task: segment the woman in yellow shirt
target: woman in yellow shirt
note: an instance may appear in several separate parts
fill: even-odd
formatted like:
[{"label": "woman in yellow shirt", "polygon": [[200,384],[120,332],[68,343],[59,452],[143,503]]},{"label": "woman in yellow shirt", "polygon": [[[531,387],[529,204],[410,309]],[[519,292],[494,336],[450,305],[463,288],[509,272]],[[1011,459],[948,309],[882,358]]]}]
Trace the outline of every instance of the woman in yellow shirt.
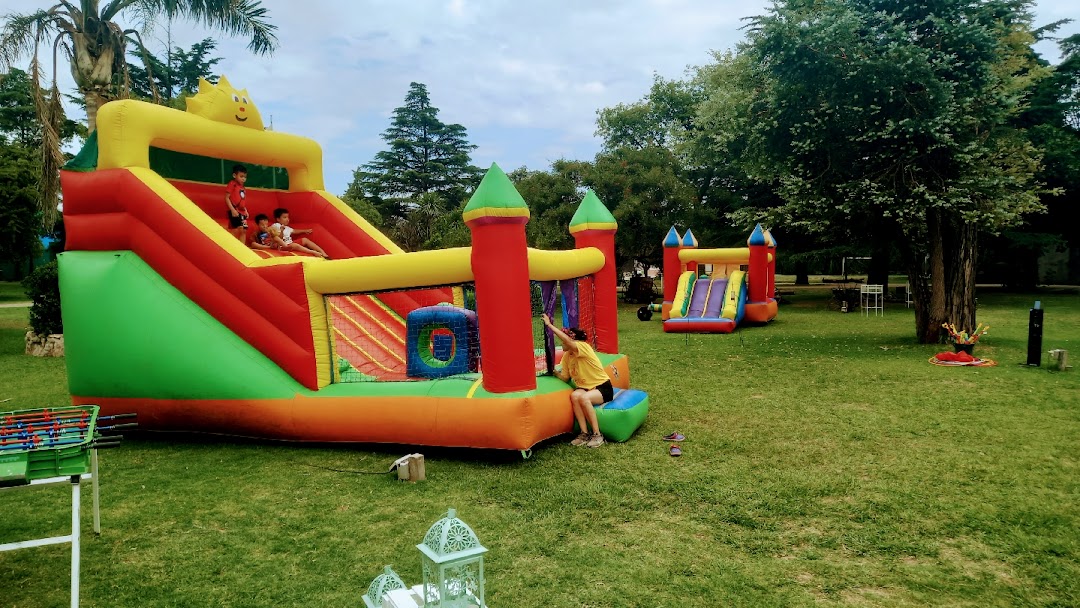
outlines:
[{"label": "woman in yellow shirt", "polygon": [[[596,414],[593,406],[609,402],[613,397],[613,385],[597,355],[587,340],[586,332],[578,328],[568,328],[561,330],[553,326],[548,316],[544,314],[541,318],[546,327],[552,330],[563,346],[562,368],[556,368],[555,375],[563,381],[573,381],[575,388],[570,397],[574,415],[581,432],[570,444],[578,446],[598,447],[604,443],[604,438],[599,429]],[[589,433],[590,425],[594,432]]]}]

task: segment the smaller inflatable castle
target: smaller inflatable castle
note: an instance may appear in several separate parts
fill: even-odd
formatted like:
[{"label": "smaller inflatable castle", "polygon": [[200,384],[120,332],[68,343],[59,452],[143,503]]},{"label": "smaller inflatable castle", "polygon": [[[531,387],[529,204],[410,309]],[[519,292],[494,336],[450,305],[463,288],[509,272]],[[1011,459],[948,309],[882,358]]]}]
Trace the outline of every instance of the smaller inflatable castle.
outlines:
[{"label": "smaller inflatable castle", "polygon": [[664,331],[670,333],[730,333],[741,323],[767,323],[776,317],[778,308],[775,298],[775,242],[770,233],[758,224],[750,236],[746,248],[701,249],[689,228],[682,237],[673,226],[664,239],[664,301],[661,308]]}]

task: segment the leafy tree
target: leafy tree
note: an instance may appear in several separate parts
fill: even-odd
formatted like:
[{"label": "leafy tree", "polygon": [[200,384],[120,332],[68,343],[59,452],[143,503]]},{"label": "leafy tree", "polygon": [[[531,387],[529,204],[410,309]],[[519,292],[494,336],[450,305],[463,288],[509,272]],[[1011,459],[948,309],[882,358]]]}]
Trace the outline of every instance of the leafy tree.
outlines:
[{"label": "leafy tree", "polygon": [[441,213],[434,221],[431,227],[429,236],[423,247],[425,249],[440,249],[454,247],[462,247],[471,246],[472,242],[471,232],[462,219],[462,215],[466,202],[464,201],[448,212]]},{"label": "leafy tree", "polygon": [[[1014,121],[1014,125],[1026,130],[1033,143],[1045,153],[1038,177],[1049,189],[1040,197],[1048,213],[1031,218],[1023,231],[1007,231],[991,241],[997,254],[991,261],[1002,267],[996,279],[1021,288],[1033,288],[1039,278],[1038,259],[1043,253],[1066,247],[1072,249],[1072,260],[1080,258],[1080,33],[1059,41],[1062,59],[1050,76],[1037,83],[1028,106]],[[1071,276],[1065,278],[1074,281],[1080,278],[1080,265],[1073,263]],[[1054,32],[1061,22],[1039,28],[1039,32]],[[1046,61],[1039,58],[1040,65],[1048,65]]]},{"label": "leafy tree", "polygon": [[[47,224],[52,224],[59,192],[59,169],[63,163],[59,134],[64,118],[54,72],[50,93],[46,96],[41,89],[41,68],[38,51],[42,46],[53,49],[53,65],[57,64],[59,51],[69,59],[71,73],[86,106],[89,132],[95,131],[98,108],[105,102],[126,96],[127,71],[126,48],[130,38],[142,48],[139,30],[145,31],[157,21],[183,17],[231,35],[244,35],[250,38],[248,48],[258,54],[270,53],[276,45],[275,26],[266,21],[267,11],[258,0],[113,0],[103,3],[99,0],[53,0],[40,3],[49,6],[32,12],[7,14],[0,32],[0,67],[8,67],[24,57],[31,57],[29,72],[39,121],[44,125],[41,210]],[[141,25],[140,29],[125,29],[117,23],[125,16]]]},{"label": "leafy tree", "polygon": [[598,154],[593,165],[583,175],[583,184],[593,189],[596,194],[609,208],[620,225],[616,237],[616,254],[620,264],[633,262],[648,266],[661,266],[663,258],[662,243],[664,236],[672,225],[691,228],[700,236],[704,230],[709,238],[716,235],[709,228],[716,223],[702,213],[703,208],[698,205],[693,186],[681,173],[679,161],[669,149],[651,146],[642,149],[622,148]]},{"label": "leafy tree", "polygon": [[58,260],[53,260],[37,268],[22,281],[26,294],[33,301],[29,314],[29,321],[34,332],[39,336],[44,336],[63,333],[63,326],[58,275]]},{"label": "leafy tree", "polygon": [[1034,175],[1040,157],[1021,132],[1009,125],[1032,83],[1047,73],[1030,60],[1030,2],[1005,0],[912,3],[899,0],[781,0],[767,14],[752,19],[747,41],[727,67],[735,90],[718,92],[740,103],[716,103],[712,109],[714,122],[731,127],[716,142],[743,148],[740,160],[751,175],[765,183],[776,183],[784,204],[769,211],[778,224],[790,222],[818,232],[846,224],[900,234],[916,299],[916,333],[922,341],[938,341],[941,322],[975,326],[974,274],[978,228],[994,231],[1019,223],[1023,215],[1040,209]]},{"label": "leafy tree", "polygon": [[346,203],[352,210],[356,212],[366,220],[373,225],[378,226],[383,225],[383,220],[379,212],[370,201],[361,197],[356,197],[347,193],[342,196],[342,201]]},{"label": "leafy tree", "polygon": [[530,171],[523,168],[508,174],[530,207],[532,217],[527,227],[529,243],[536,247],[560,249],[573,247],[573,238],[568,232],[568,226],[587,188],[592,190],[611,211],[619,224],[616,240],[616,255],[620,265],[628,263],[656,266],[662,264],[662,239],[671,225],[689,223],[709,225],[694,207],[693,187],[677,174],[678,166],[670,151],[655,145],[640,149],[625,147],[599,153],[594,162],[561,160],[554,162],[550,172]]},{"label": "leafy tree", "polygon": [[530,171],[524,166],[507,174],[530,209],[530,220],[526,227],[527,238],[530,246],[543,249],[572,249],[575,241],[569,232],[569,225],[583,195],[580,171],[591,168],[590,163],[562,160],[553,162],[551,171]]},{"label": "leafy tree", "polygon": [[38,184],[40,165],[35,149],[18,144],[7,144],[0,137],[0,226],[4,227],[0,234],[0,260],[13,262],[16,269],[21,269],[27,260],[33,259],[40,245],[38,239],[42,227],[38,212]]},{"label": "leafy tree", "polygon": [[[466,193],[478,184],[481,170],[471,165],[470,153],[477,147],[468,143],[465,126],[457,124],[446,124],[438,119],[438,108],[432,106],[425,84],[412,82],[405,98],[405,105],[394,109],[391,125],[381,136],[390,148],[376,154],[373,161],[354,171],[354,178],[346,195],[370,200],[388,223],[404,220],[409,212],[420,204],[423,195],[437,195],[442,212],[447,212],[465,199]],[[435,199],[425,198],[429,206]]]},{"label": "leafy tree", "polygon": [[[637,171],[636,163],[644,162],[652,176],[665,183],[666,194],[612,200],[608,203],[623,208],[615,213],[621,222],[620,214],[630,222],[626,235],[617,238],[624,241],[624,254],[643,264],[657,264],[657,256],[662,256],[660,242],[670,226],[692,229],[701,242],[724,244],[744,240],[748,228],[731,222],[726,215],[746,205],[749,198],[768,200],[775,198],[769,188],[753,182],[730,156],[718,153],[709,117],[700,111],[712,92],[715,65],[689,70],[684,80],[666,80],[656,76],[649,92],[638,102],[603,109],[598,112],[597,132],[604,140],[604,150],[597,158],[597,179],[601,182],[618,174]],[[629,245],[630,238],[640,239],[637,245]],[[619,181],[637,179],[625,174]],[[645,234],[640,229],[648,229],[658,234]],[[608,192],[608,196],[620,196],[616,190]]]},{"label": "leafy tree", "polygon": [[704,90],[700,79],[692,74],[687,80],[667,80],[655,74],[649,93],[637,102],[630,104],[618,104],[614,107],[597,110],[597,134],[603,138],[605,149],[662,147],[673,149],[697,129],[696,107],[703,98]]},{"label": "leafy tree", "polygon": [[[36,112],[32,90],[32,84],[27,73],[21,70],[13,68],[6,74],[0,75],[0,134],[6,135],[11,142],[32,148],[40,148],[42,127]],[[61,126],[60,139],[65,142],[76,136],[85,134],[85,128],[73,121],[65,119]]]},{"label": "leafy tree", "polygon": [[130,53],[129,60],[134,60],[138,63],[129,62],[130,84],[131,93],[144,98],[159,100],[167,105],[180,100],[184,94],[192,94],[197,92],[200,78],[215,84],[214,66],[223,59],[219,57],[209,57],[218,44],[213,38],[205,38],[186,51],[180,47],[166,49],[167,55],[164,61],[147,50]]},{"label": "leafy tree", "polygon": [[[31,56],[33,65],[38,65],[37,49],[42,42],[64,50],[71,61],[71,70],[79,91],[85,97],[90,131],[95,130],[97,109],[105,102],[123,95],[126,72],[126,50],[130,35],[142,47],[139,30],[145,31],[157,20],[184,17],[231,35],[250,36],[248,48],[259,55],[271,52],[276,46],[275,27],[266,20],[267,11],[258,0],[114,0],[103,4],[98,0],[55,0],[50,8],[24,13],[9,14],[0,33],[0,61],[9,65],[21,57]],[[140,29],[124,29],[116,21],[125,15],[141,25]]]},{"label": "leafy tree", "polygon": [[[41,125],[37,119],[29,76],[21,70],[13,69],[0,77],[0,224],[4,229],[0,236],[0,260],[13,261],[16,268],[22,268],[26,260],[33,258],[39,246],[38,238],[42,231],[42,220],[39,205],[39,184],[41,177]],[[67,139],[77,135],[81,126],[74,122],[65,120],[61,126],[61,137]]]},{"label": "leafy tree", "polygon": [[31,84],[26,72],[16,69],[11,69],[0,78],[0,132],[7,134],[12,141],[26,146],[40,145],[40,125],[37,121],[37,117],[31,90]]}]

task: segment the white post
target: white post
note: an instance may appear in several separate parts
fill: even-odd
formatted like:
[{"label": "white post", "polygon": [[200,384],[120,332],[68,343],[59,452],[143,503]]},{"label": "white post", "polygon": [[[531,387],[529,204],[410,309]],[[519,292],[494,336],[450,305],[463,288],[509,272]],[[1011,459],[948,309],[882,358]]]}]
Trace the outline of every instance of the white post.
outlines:
[{"label": "white post", "polygon": [[97,449],[91,449],[91,472],[93,507],[93,529],[96,534],[100,535],[101,531],[100,522],[100,512],[99,508],[100,498],[98,478],[98,453]]},{"label": "white post", "polygon": [[79,608],[80,562],[80,476],[74,474],[71,478],[72,488],[72,528],[71,541],[72,545],[71,568],[71,608]]}]

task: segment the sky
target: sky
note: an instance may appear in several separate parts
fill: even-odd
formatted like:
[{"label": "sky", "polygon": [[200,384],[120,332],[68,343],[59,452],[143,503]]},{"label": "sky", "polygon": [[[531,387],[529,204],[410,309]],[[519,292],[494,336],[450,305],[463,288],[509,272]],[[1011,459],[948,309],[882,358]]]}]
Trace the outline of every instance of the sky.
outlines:
[{"label": "sky", "polygon": [[[744,18],[765,13],[771,2],[756,0],[547,0],[540,2],[485,0],[261,0],[277,30],[279,47],[271,57],[256,57],[246,50],[246,40],[212,34],[218,41],[219,71],[236,87],[247,89],[266,123],[276,130],[312,138],[324,148],[326,190],[341,195],[356,169],[386,147],[381,138],[395,108],[402,106],[411,81],[425,84],[442,121],[466,126],[469,141],[478,146],[472,155],[473,164],[484,168],[495,162],[508,172],[521,166],[546,171],[558,158],[592,160],[601,145],[595,134],[597,109],[640,100],[648,91],[655,74],[667,79],[682,78],[688,67],[710,63],[712,52],[732,49],[743,37]],[[1062,37],[1080,32],[1080,3],[1076,0],[1039,0],[1034,7],[1036,27],[1061,19],[1076,20],[1057,32]],[[173,45],[186,48],[212,33],[178,20],[171,29]],[[154,53],[163,54],[166,27],[158,26],[144,38]],[[1056,45],[1046,41],[1035,48],[1053,64],[1059,60]],[[16,0],[0,0],[0,13],[6,13]],[[62,75],[61,87],[74,88],[69,75]],[[21,5],[45,4],[43,0],[17,0]]]}]

